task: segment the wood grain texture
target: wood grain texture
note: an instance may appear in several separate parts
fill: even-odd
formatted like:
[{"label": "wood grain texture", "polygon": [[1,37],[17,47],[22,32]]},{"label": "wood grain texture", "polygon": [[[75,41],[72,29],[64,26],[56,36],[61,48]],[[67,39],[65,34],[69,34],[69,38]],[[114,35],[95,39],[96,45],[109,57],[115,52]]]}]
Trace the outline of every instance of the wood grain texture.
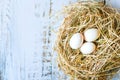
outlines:
[{"label": "wood grain texture", "polygon": [[[81,0],[33,0],[0,0],[0,80],[69,80],[69,79],[63,72],[58,69],[57,64],[56,58],[57,54],[53,50],[54,41],[55,37],[55,33],[52,32],[53,29],[56,30],[60,24],[62,19],[63,18],[57,19],[55,19],[54,16],[55,15],[61,10],[63,6],[76,2]],[[116,0],[114,0],[115,2],[112,0],[110,0],[108,4],[111,4],[118,8],[119,6],[120,1]],[[118,76],[116,77],[115,75],[115,80],[119,80]],[[55,24],[54,25],[51,23],[55,22]]]}]

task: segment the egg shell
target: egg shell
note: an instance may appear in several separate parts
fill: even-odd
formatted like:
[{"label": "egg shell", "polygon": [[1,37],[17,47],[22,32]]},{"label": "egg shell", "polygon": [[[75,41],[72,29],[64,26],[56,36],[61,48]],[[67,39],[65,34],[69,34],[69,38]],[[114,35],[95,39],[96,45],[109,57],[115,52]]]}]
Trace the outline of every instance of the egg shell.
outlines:
[{"label": "egg shell", "polygon": [[70,40],[70,46],[72,49],[76,49],[80,48],[80,47],[83,43],[83,35],[81,33],[77,33],[73,35]]},{"label": "egg shell", "polygon": [[99,38],[100,34],[99,30],[95,28],[90,28],[92,29],[88,29],[84,31],[84,36],[86,41],[90,42],[94,41]]},{"label": "egg shell", "polygon": [[83,54],[90,54],[95,51],[96,45],[94,43],[90,42],[86,42],[81,46],[80,50],[82,53]]}]

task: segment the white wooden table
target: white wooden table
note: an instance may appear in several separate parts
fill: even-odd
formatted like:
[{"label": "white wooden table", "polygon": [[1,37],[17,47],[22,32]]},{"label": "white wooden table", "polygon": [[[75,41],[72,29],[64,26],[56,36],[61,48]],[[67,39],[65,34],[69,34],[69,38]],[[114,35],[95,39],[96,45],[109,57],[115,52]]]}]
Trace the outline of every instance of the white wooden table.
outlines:
[{"label": "white wooden table", "polygon": [[[54,40],[55,35],[56,34],[51,31],[59,26],[60,22],[53,19],[53,16],[62,9],[63,6],[79,1],[77,0],[0,0],[0,80],[69,80],[69,78],[67,78],[63,72],[58,70],[56,60],[56,54],[54,53],[52,48]],[[120,8],[120,1],[118,0],[107,0],[107,3],[113,5],[113,7]],[[117,76],[114,80],[120,80],[120,77]],[[51,22],[57,22],[57,24],[52,25]]]}]

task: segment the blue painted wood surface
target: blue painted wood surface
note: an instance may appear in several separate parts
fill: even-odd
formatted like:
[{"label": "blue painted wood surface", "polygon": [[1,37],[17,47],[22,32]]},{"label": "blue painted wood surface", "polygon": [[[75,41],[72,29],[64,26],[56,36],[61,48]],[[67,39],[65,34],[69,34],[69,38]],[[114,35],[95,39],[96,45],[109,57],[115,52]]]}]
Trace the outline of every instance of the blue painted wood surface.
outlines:
[{"label": "blue painted wood surface", "polygon": [[[65,74],[61,71],[58,70],[56,59],[57,54],[54,53],[53,48],[55,36],[55,33],[52,32],[52,30],[57,28],[58,27],[60,23],[62,18],[58,20],[53,18],[53,16],[57,14],[62,8],[64,6],[81,0],[0,0],[0,80],[69,80]],[[111,4],[115,7],[120,8],[120,4],[119,6],[120,1],[118,0],[111,0],[106,3]],[[120,80],[120,77],[118,77],[119,73],[116,78],[116,75],[114,79],[115,80]],[[56,24],[52,24],[53,22],[58,23]]]}]

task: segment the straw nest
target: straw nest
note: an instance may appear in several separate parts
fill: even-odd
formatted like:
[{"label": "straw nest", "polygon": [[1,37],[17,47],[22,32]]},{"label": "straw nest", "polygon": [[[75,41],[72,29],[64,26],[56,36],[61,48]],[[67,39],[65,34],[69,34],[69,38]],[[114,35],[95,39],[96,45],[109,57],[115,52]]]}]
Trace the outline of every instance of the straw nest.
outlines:
[{"label": "straw nest", "polygon": [[[79,2],[65,7],[64,9],[64,13],[65,17],[63,22],[59,28],[58,34],[57,35],[57,39],[55,45],[55,50],[57,51],[58,55],[58,66],[67,74],[71,76],[71,80],[107,80],[108,75],[109,76],[112,77],[118,71],[120,67],[120,13],[115,9],[109,6],[104,5],[103,3],[95,2]],[[75,33],[81,32],[82,34],[86,29],[93,28],[91,27],[97,28],[100,32],[100,37],[95,41],[94,42],[97,46],[96,50],[92,53],[89,55],[83,55],[80,51],[79,49],[72,49],[69,44],[69,43],[71,36]]]}]

